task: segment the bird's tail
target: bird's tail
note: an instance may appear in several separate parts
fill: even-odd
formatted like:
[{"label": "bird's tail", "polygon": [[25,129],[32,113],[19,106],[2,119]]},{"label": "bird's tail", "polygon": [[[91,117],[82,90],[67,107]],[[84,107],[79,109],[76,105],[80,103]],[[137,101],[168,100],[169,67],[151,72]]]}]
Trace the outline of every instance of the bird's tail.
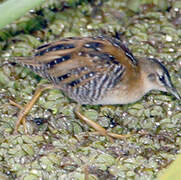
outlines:
[{"label": "bird's tail", "polygon": [[30,69],[41,76],[42,76],[42,74],[44,71],[44,66],[40,63],[37,61],[36,62],[36,58],[32,57],[15,57],[15,58],[14,62]]},{"label": "bird's tail", "polygon": [[44,71],[44,66],[43,68],[42,64],[37,61],[36,62],[36,58],[29,56],[24,57],[22,56],[18,56],[14,57],[7,57],[6,56],[5,61],[1,66],[3,66],[7,64],[18,64],[22,66],[26,67],[30,69],[41,76],[42,76],[42,71]]},{"label": "bird's tail", "polygon": [[22,56],[18,57],[12,57],[14,58],[9,61],[14,62],[23,66],[27,67],[28,66],[32,66],[30,65],[35,66],[39,64],[39,63],[35,61],[35,59],[34,58],[30,56],[31,57],[25,57]]}]

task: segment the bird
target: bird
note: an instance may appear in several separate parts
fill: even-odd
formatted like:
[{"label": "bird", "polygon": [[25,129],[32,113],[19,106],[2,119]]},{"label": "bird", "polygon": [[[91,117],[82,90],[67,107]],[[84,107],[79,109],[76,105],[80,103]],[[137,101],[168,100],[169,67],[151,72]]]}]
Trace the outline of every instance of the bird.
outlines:
[{"label": "bird", "polygon": [[34,50],[33,56],[27,57],[16,57],[14,61],[19,64],[32,70],[32,71],[40,76],[49,80],[50,84],[42,85],[36,90],[32,100],[23,107],[11,101],[11,104],[18,106],[21,110],[18,116],[18,120],[16,124],[15,130],[16,134],[21,123],[23,123],[26,132],[26,116],[41,94],[44,90],[53,88],[60,89],[66,95],[79,104],[75,109],[75,114],[89,125],[95,129],[98,134],[108,136],[111,138],[122,138],[127,135],[122,135],[108,132],[98,124],[84,116],[80,111],[81,105],[113,105],[120,104],[122,105],[136,102],[152,90],[156,90],[170,93],[181,101],[181,97],[172,82],[168,71],[164,65],[157,58],[141,57],[137,57],[133,55],[125,43],[119,38],[107,35],[98,35],[93,37],[71,37],[63,38],[57,41],[51,42],[43,45]]}]

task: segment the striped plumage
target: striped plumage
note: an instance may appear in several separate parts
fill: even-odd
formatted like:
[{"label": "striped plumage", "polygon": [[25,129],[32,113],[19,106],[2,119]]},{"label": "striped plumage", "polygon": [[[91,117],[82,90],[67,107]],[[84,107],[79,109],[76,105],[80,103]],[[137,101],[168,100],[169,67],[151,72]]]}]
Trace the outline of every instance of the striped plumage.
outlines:
[{"label": "striped plumage", "polygon": [[[129,68],[133,65],[132,71],[132,75],[140,70],[136,65],[137,61],[123,43],[117,39],[114,38],[98,36],[93,38],[69,38],[63,39],[59,41],[44,45],[40,47],[35,51],[35,55],[29,59],[19,58],[19,62],[25,66],[31,69],[35,72],[41,76],[50,80],[54,85],[62,90],[70,97],[81,104],[107,104],[107,102],[101,103],[101,99],[103,99],[103,97],[109,90],[118,88],[119,83],[126,74],[125,68]],[[114,102],[111,104],[115,104]]]},{"label": "striped plumage", "polygon": [[159,82],[155,84],[150,81],[149,74],[155,74],[155,76],[159,76],[158,70],[161,74],[160,76],[164,76],[170,82],[170,86],[172,89],[172,84],[167,70],[161,63],[154,59],[136,59],[129,50],[119,39],[105,36],[99,36],[95,37],[82,37],[66,38],[59,41],[46,44],[40,47],[35,51],[35,55],[31,59],[20,58],[20,63],[29,68],[41,76],[50,80],[55,86],[55,87],[60,89],[71,98],[78,102],[80,104],[125,104],[133,102],[141,98],[146,93],[153,89],[159,89],[157,90],[168,91],[165,88],[166,84]]}]

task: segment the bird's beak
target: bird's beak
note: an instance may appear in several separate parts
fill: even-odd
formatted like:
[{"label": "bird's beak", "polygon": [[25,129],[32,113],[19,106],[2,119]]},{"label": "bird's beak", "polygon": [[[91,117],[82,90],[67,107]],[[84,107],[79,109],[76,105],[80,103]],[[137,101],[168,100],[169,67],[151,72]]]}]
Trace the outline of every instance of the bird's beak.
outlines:
[{"label": "bird's beak", "polygon": [[176,89],[177,88],[171,87],[173,88],[169,88],[167,89],[168,91],[169,92],[173,95],[179,100],[181,100],[181,97]]}]

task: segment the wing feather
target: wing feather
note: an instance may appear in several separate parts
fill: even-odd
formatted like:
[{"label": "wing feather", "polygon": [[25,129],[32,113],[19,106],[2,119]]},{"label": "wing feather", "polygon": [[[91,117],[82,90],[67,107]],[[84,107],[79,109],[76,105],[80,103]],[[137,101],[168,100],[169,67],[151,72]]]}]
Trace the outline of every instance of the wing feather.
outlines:
[{"label": "wing feather", "polygon": [[126,68],[132,67],[137,65],[137,61],[136,59],[125,45],[119,40],[115,38],[108,37],[102,36],[97,37],[75,38],[66,38],[56,42],[46,44],[40,47],[35,50],[35,55],[30,58],[17,58],[17,62],[31,69],[42,77],[47,78],[53,83],[61,89],[65,91],[70,97],[82,103],[92,103],[98,100],[108,89],[116,87],[116,85],[120,83],[125,73]]}]

